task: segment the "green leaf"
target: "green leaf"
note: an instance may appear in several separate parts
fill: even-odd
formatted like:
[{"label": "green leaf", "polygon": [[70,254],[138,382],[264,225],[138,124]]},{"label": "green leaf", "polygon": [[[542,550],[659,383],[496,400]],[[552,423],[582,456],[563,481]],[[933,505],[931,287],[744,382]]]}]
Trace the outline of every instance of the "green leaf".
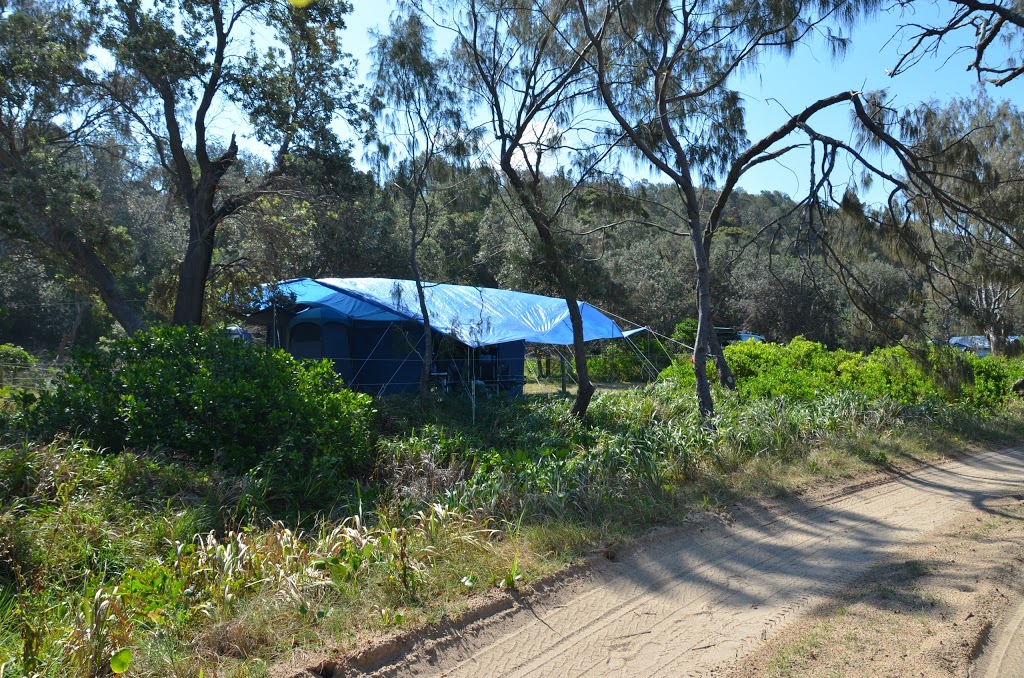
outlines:
[{"label": "green leaf", "polygon": [[126,648],[122,648],[111,657],[110,664],[111,671],[116,674],[122,674],[128,670],[132,659],[132,653],[130,649]]}]

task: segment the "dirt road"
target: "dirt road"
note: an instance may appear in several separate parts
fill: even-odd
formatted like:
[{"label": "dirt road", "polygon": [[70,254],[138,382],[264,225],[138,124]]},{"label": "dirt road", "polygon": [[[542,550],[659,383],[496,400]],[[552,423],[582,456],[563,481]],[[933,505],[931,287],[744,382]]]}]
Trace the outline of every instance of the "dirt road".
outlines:
[{"label": "dirt road", "polygon": [[802,612],[826,604],[850,584],[884,562],[901,562],[904,553],[925,547],[944,526],[971,514],[1002,516],[1007,500],[1024,498],[1024,448],[989,452],[846,489],[829,496],[790,499],[773,506],[748,505],[735,511],[729,523],[710,515],[685,527],[657,532],[611,561],[600,562],[547,594],[523,600],[513,607],[438,638],[420,640],[398,657],[361,667],[366,674],[413,676],[647,676],[715,675],[735,670],[744,656],[767,643]]}]

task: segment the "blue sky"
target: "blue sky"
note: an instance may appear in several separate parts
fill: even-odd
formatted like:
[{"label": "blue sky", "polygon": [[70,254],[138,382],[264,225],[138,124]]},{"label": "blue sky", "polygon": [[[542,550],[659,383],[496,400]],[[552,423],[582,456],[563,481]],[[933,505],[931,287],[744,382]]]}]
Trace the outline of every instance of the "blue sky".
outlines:
[{"label": "blue sky", "polygon": [[[944,100],[957,96],[971,96],[977,85],[977,76],[965,71],[968,56],[947,50],[918,64],[909,72],[893,78],[886,73],[896,64],[904,36],[897,35],[900,24],[913,20],[923,23],[940,19],[947,5],[939,1],[919,4],[917,17],[901,16],[898,10],[884,11],[862,21],[851,31],[852,45],[842,59],[833,62],[823,41],[812,40],[801,45],[791,57],[773,56],[754,71],[732,83],[744,97],[748,136],[757,139],[777,128],[788,116],[821,98],[842,91],[887,89],[895,106],[910,106],[933,99]],[[394,4],[386,0],[354,0],[354,9],[349,19],[346,37],[348,50],[359,59],[361,71],[365,74],[370,66],[370,29],[385,30]],[[791,195],[798,195],[807,188],[809,155],[796,153],[791,158],[763,165],[744,177],[740,185],[748,191],[778,190]],[[815,124],[831,136],[848,140],[851,133],[849,108],[843,108],[814,117]],[[987,86],[992,98],[1018,101],[1024,93],[1024,77],[999,89]],[[884,195],[877,183],[866,197],[874,202]],[[965,41],[973,36],[963,35]],[[655,174],[650,179],[659,180]]]}]

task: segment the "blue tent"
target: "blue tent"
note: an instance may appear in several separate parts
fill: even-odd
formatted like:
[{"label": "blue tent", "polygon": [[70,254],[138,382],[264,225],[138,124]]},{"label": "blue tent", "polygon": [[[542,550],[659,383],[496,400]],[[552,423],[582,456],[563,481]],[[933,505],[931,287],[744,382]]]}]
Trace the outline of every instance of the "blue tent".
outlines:
[{"label": "blue tent", "polygon": [[[331,358],[345,381],[355,389],[382,394],[416,390],[423,346],[423,321],[414,281],[376,278],[302,278],[264,287],[266,303],[257,318],[268,325],[268,339],[302,358]],[[471,286],[423,283],[431,330],[454,341],[437,343],[431,369],[440,383],[481,381],[494,390],[522,392],[525,343],[569,345],[573,340],[566,300],[532,294]],[[619,325],[591,305],[579,301],[586,341],[624,337]],[[270,299],[288,299],[286,306]]]}]

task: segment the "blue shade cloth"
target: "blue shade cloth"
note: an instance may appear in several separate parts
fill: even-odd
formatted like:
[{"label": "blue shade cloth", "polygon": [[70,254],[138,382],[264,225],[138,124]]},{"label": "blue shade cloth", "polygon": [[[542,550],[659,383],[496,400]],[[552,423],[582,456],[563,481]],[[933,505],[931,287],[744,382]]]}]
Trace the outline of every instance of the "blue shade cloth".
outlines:
[{"label": "blue shade cloth", "polygon": [[[568,345],[574,341],[566,300],[527,293],[469,286],[425,283],[424,288],[430,324],[433,329],[472,347],[486,346],[516,341],[545,344]],[[296,303],[311,307],[328,307],[355,321],[423,322],[414,281],[377,278],[334,278],[316,279],[302,278],[269,286],[285,294],[293,295]],[[583,320],[585,341],[623,337],[623,332],[612,319],[585,302],[578,302]]]}]

